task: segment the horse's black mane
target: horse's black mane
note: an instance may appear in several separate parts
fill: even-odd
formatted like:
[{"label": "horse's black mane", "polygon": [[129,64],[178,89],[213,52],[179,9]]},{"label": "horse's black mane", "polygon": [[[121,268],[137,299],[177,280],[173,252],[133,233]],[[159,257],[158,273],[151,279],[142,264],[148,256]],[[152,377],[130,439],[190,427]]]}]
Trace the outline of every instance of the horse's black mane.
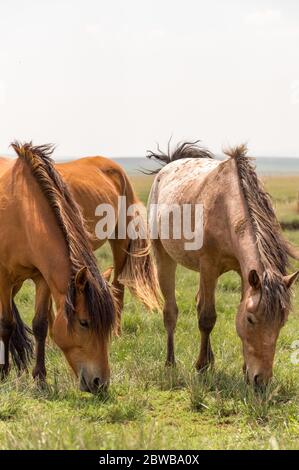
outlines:
[{"label": "horse's black mane", "polygon": [[[160,148],[158,143],[157,146],[157,151],[155,152],[149,150],[147,154],[147,158],[151,159],[152,158],[159,163],[162,167],[174,161],[186,158],[214,158],[213,154],[205,148],[197,144],[201,141],[197,140],[193,142],[184,142],[178,143],[175,149],[171,151],[170,146],[170,142],[169,140],[167,152],[163,152]],[[150,174],[158,174],[161,168],[146,171],[143,173]]]}]

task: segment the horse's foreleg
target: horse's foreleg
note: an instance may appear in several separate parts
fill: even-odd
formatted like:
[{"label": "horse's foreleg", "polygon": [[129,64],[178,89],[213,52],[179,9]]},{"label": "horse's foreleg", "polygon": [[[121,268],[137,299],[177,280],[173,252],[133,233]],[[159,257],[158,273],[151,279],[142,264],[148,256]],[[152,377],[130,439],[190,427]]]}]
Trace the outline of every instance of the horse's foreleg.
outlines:
[{"label": "horse's foreleg", "polygon": [[40,278],[35,281],[36,289],[35,314],[32,323],[33,334],[35,338],[36,358],[36,363],[32,374],[34,379],[41,382],[45,382],[46,377],[45,356],[45,345],[48,329],[48,315],[51,308],[51,295],[48,286],[43,278]]},{"label": "horse's foreleg", "polygon": [[175,283],[176,263],[165,251],[160,240],[154,240],[153,243],[154,251],[157,267],[158,278],[160,287],[164,300],[163,315],[164,323],[167,333],[167,352],[166,365],[171,366],[175,365],[174,340],[174,334],[176,326],[178,314],[178,309],[175,294]]},{"label": "horse's foreleg", "polygon": [[201,337],[199,357],[196,363],[196,367],[198,371],[205,369],[209,364],[213,364],[214,358],[210,340],[210,334],[213,329],[216,322],[215,297],[215,292],[218,275],[212,267],[202,263],[200,270],[201,271],[200,278],[200,288],[197,301],[198,323]]}]

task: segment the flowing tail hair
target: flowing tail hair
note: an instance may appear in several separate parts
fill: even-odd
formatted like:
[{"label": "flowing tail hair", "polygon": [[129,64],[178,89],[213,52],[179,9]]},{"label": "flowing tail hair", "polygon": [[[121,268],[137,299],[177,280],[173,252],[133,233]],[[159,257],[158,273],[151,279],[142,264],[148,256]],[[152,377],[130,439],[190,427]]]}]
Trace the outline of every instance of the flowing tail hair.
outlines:
[{"label": "flowing tail hair", "polygon": [[150,310],[161,310],[161,297],[157,275],[156,267],[150,250],[151,246],[148,234],[148,228],[142,213],[145,208],[140,202],[137,202],[138,208],[138,213],[136,216],[138,217],[139,233],[143,235],[135,239],[131,238],[128,249],[126,260],[123,268],[118,279],[120,283],[129,289],[132,294],[136,297]]},{"label": "flowing tail hair", "polygon": [[12,334],[10,340],[10,351],[13,361],[13,362],[19,371],[26,370],[33,356],[33,352],[32,331],[22,320],[19,313],[13,300],[12,305],[13,314],[15,321],[15,326]]}]

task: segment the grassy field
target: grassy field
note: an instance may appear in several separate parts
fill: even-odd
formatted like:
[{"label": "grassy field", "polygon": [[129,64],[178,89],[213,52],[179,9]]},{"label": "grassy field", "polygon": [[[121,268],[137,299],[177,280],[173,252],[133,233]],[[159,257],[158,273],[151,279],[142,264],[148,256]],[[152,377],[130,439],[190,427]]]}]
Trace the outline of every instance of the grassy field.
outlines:
[{"label": "grassy field", "polygon": [[269,193],[271,194],[276,212],[279,220],[283,223],[290,223],[295,222],[299,223],[299,176],[283,176],[279,177],[264,177],[264,183]]},{"label": "grassy field", "polygon": [[[123,321],[123,337],[113,340],[111,352],[112,382],[109,397],[105,400],[79,392],[77,386],[60,352],[49,341],[47,353],[48,389],[40,391],[27,373],[18,378],[13,371],[7,382],[0,385],[0,449],[178,449],[182,448],[203,449],[294,449],[299,447],[299,365],[291,363],[292,343],[299,338],[299,286],[295,289],[294,310],[281,333],[277,347],[274,379],[264,396],[257,396],[243,382],[241,345],[235,331],[235,315],[240,295],[240,281],[233,272],[223,276],[218,284],[217,299],[218,320],[212,335],[212,342],[216,359],[215,369],[199,376],[195,373],[193,365],[198,353],[199,341],[194,298],[198,283],[197,274],[179,268],[177,274],[177,296],[180,313],[176,336],[177,369],[168,371],[164,367],[166,344],[162,319],[159,314],[149,313],[127,293]],[[265,178],[266,185],[273,198],[280,219],[285,221],[298,220],[297,207],[297,196],[299,189],[299,177],[283,178]],[[29,321],[33,312],[33,287],[28,281],[18,296],[18,305],[24,317]],[[146,200],[150,179],[145,177],[134,178],[134,184],[142,199]],[[97,255],[102,269],[111,263],[109,249],[104,247]],[[285,235],[299,246],[299,231],[288,231]]]}]

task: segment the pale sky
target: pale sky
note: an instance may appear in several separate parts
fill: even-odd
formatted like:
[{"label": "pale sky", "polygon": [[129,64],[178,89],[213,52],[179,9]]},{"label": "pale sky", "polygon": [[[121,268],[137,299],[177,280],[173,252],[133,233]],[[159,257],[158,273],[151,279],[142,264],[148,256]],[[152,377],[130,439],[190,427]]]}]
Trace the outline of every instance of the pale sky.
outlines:
[{"label": "pale sky", "polygon": [[0,0],[0,155],[9,153],[8,145],[13,139],[32,140],[37,144],[50,142],[57,143],[56,157],[103,154],[110,157],[127,156],[141,156],[158,141],[163,148],[172,134],[174,142],[184,139],[201,139],[212,151],[220,153],[222,146],[248,141],[251,151],[256,155],[299,156],[299,1],[293,0],[80,0]]}]

